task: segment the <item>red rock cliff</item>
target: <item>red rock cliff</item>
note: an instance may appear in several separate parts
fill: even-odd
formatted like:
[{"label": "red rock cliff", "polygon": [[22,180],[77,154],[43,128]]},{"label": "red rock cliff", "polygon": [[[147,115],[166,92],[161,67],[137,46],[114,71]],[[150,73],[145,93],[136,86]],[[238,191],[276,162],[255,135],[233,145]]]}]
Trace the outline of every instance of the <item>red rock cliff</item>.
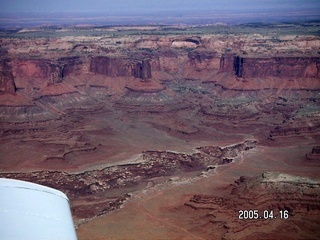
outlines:
[{"label": "red rock cliff", "polygon": [[12,69],[14,80],[19,88],[25,88],[28,84],[36,87],[39,83],[49,83],[53,84],[62,82],[64,77],[71,75],[79,75],[83,74],[82,66],[83,62],[80,57],[66,57],[58,59],[14,59],[12,62]]},{"label": "red rock cliff", "polygon": [[220,59],[218,55],[214,52],[206,51],[192,51],[190,52],[168,51],[134,58],[129,56],[120,57],[94,56],[90,58],[78,57],[65,57],[53,59],[25,59],[1,60],[1,92],[15,92],[15,85],[18,89],[39,88],[48,83],[54,84],[63,82],[65,77],[72,76],[80,76],[90,73],[105,75],[109,77],[133,77],[145,80],[151,79],[153,75],[158,76],[156,72],[162,72],[180,78],[195,78],[207,79],[219,69],[219,72],[224,72],[232,74],[238,77],[248,78],[271,77],[277,77],[284,78],[288,77],[303,78],[320,78],[320,57],[260,57],[238,56],[232,53],[222,55]]},{"label": "red rock cliff", "polygon": [[45,59],[15,59],[13,63],[14,76],[18,78],[30,78],[32,79],[35,78],[47,79],[50,75],[51,70],[50,61]]},{"label": "red rock cliff", "polygon": [[142,60],[142,61],[137,63],[132,70],[132,73],[134,77],[144,79],[144,80],[152,78],[151,77],[151,65],[149,60]]},{"label": "red rock cliff", "polygon": [[234,71],[234,67],[235,59],[236,55],[234,54],[223,54],[220,59],[220,67],[219,71],[222,72],[226,72],[233,73]]},{"label": "red rock cliff", "polygon": [[15,87],[14,78],[12,73],[12,69],[10,65],[8,64],[9,60],[7,59],[5,59],[0,61],[0,94],[3,93],[14,93],[15,91]]},{"label": "red rock cliff", "polygon": [[82,66],[84,63],[83,59],[82,59],[79,57],[66,57],[58,59],[58,61],[56,65],[59,67],[59,73],[62,79],[63,78],[72,75],[79,75],[83,74],[83,71]]},{"label": "red rock cliff", "polygon": [[306,78],[320,78],[320,57],[285,57],[287,56],[279,57],[265,57],[243,56],[237,56],[230,54],[226,54],[221,57],[220,70],[222,72],[227,72],[235,74],[238,77],[248,78],[265,77],[279,77],[281,78],[285,77]]},{"label": "red rock cliff", "polygon": [[285,77],[308,78],[320,78],[320,58],[314,57],[282,57],[260,58],[240,57],[236,57],[235,62],[235,68],[237,76],[246,78],[263,77]]},{"label": "red rock cliff", "polygon": [[151,65],[149,60],[140,60],[142,61],[135,60],[133,61],[129,59],[123,58],[113,58],[105,56],[98,56],[91,59],[90,67],[90,71],[94,73],[105,75],[111,77],[133,76],[137,78],[146,79],[151,78]]}]

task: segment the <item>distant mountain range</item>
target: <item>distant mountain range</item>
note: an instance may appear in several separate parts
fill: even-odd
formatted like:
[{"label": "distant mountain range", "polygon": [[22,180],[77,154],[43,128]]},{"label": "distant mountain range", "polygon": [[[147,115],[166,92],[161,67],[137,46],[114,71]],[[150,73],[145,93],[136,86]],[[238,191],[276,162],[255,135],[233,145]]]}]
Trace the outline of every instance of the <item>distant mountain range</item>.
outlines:
[{"label": "distant mountain range", "polygon": [[262,23],[279,22],[286,22],[309,21],[320,20],[320,9],[316,9],[313,11],[287,11],[251,12],[235,11],[231,12],[211,11],[187,11],[149,12],[126,13],[124,12],[119,13],[105,12],[90,12],[56,13],[51,12],[35,13],[0,13],[0,28],[19,28],[32,27],[44,25],[73,25],[77,24],[104,25],[156,25],[163,24],[167,25],[174,24],[202,25],[220,23],[233,25],[247,23],[258,22]]}]

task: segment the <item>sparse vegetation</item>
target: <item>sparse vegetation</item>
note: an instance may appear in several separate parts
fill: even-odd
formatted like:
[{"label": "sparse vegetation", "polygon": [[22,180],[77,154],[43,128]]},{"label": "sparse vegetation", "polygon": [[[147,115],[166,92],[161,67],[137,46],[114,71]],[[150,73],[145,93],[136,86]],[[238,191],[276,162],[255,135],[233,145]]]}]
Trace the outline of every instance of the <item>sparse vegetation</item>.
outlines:
[{"label": "sparse vegetation", "polygon": [[113,26],[99,27],[98,29],[93,27],[83,27],[79,28],[73,27],[48,27],[33,29],[29,31],[20,31],[23,29],[0,29],[0,37],[28,38],[31,37],[33,38],[75,36],[85,36],[96,37],[103,36],[116,37],[130,35],[165,35],[214,34],[239,35],[257,33],[255,34],[271,35],[274,41],[281,41],[277,38],[282,35],[312,35],[319,36],[319,32],[320,22],[314,22],[312,23],[289,23],[285,24],[281,23],[267,24],[258,23],[235,25],[221,25],[195,26],[188,26],[181,28],[172,26],[157,26],[152,29],[148,28],[142,28],[142,26],[131,26],[125,27],[115,30]]}]

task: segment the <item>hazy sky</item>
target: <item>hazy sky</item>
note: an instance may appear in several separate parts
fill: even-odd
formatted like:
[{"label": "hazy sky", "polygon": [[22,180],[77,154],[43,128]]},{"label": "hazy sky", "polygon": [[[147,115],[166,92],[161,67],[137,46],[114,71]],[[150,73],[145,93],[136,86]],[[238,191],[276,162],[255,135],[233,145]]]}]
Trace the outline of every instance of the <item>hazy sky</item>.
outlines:
[{"label": "hazy sky", "polygon": [[172,11],[176,12],[197,11],[211,11],[215,12],[220,11],[266,11],[275,10],[284,11],[307,10],[320,10],[320,0],[0,0],[0,13],[29,12],[98,12],[123,13],[168,12]]}]

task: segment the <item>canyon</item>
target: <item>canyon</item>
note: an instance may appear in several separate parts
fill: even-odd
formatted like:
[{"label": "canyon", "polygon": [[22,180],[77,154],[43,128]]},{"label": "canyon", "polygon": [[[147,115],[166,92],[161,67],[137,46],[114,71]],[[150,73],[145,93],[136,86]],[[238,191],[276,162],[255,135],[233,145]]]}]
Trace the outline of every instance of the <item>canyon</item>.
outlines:
[{"label": "canyon", "polygon": [[[320,37],[316,34],[299,33],[301,26],[293,24],[289,26],[245,26],[173,27],[167,26],[144,28],[140,26],[94,28],[90,27],[57,28],[43,27],[13,31],[0,37],[0,177],[20,179],[47,185],[63,191],[69,196],[79,239],[113,239],[174,239],[262,239],[266,237],[280,239],[319,238],[319,194],[320,86]],[[275,210],[288,210],[290,218],[281,220],[239,220],[237,214],[240,209]],[[121,232],[121,224],[126,224],[133,235]],[[147,231],[141,232],[142,221],[149,221]],[[278,233],[282,226],[289,233]],[[137,217],[130,219],[130,213]]]}]

